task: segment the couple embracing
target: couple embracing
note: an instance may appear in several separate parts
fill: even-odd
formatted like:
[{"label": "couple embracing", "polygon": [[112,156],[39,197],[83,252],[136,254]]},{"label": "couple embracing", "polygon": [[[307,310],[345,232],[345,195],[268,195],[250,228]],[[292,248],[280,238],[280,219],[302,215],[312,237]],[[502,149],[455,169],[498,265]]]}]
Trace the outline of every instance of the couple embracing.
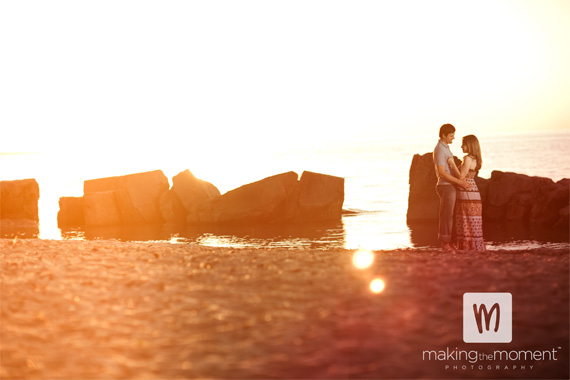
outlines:
[{"label": "couple embracing", "polygon": [[[465,155],[461,164],[458,169],[449,146],[455,138],[455,127],[450,124],[445,124],[440,127],[439,135],[440,139],[433,152],[433,159],[438,180],[436,189],[440,199],[439,212],[439,230],[438,237],[444,250],[455,253],[455,249],[470,251],[485,251],[485,245],[483,237],[482,220],[482,205],[480,193],[474,179],[481,167],[482,163],[480,144],[476,136],[470,135],[463,137],[461,147]],[[455,226],[456,247],[453,243],[453,232]]]}]

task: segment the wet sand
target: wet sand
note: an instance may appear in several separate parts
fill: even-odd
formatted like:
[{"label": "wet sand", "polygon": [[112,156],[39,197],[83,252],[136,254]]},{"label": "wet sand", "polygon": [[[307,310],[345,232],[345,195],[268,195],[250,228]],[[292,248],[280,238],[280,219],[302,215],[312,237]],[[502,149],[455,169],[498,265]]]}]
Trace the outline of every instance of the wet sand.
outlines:
[{"label": "wet sand", "polygon": [[[569,249],[540,249],[451,255],[435,250],[408,250],[377,252],[371,268],[360,270],[352,266],[353,251],[339,250],[234,249],[160,243],[129,243],[109,241],[0,240],[0,379],[147,379],[224,378],[568,378],[569,308]],[[513,296],[513,341],[509,344],[467,344],[463,342],[463,296],[464,292],[510,292]],[[469,350],[557,350],[557,360],[504,361],[479,370],[478,364],[423,359],[423,350],[444,350],[448,347]],[[385,281],[385,289],[376,295],[368,287],[374,277]]]}]

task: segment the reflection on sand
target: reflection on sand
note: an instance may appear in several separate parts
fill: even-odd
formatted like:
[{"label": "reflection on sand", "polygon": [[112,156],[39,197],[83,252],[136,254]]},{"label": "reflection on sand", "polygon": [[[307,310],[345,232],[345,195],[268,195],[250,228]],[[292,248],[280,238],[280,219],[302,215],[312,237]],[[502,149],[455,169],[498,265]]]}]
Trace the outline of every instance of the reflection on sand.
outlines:
[{"label": "reflection on sand", "polygon": [[300,225],[255,225],[194,227],[170,225],[144,226],[124,226],[97,228],[62,229],[62,238],[67,239],[138,241],[168,241],[174,243],[195,243],[205,246],[221,247],[264,248],[273,247],[322,249],[341,248],[345,247],[345,231],[342,222],[332,223],[311,223]]}]

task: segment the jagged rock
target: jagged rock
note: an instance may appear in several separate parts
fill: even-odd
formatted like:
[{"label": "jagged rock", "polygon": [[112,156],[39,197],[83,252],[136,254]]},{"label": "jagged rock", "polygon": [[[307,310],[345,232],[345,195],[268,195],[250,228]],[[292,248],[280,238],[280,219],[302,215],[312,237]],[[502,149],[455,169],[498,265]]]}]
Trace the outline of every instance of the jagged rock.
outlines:
[{"label": "jagged rock", "polygon": [[559,223],[561,210],[569,204],[570,186],[570,181],[566,179],[554,184],[552,179],[509,172],[493,171],[489,184],[489,205],[485,211],[484,216],[488,219],[528,222],[545,226],[564,225],[564,220]]},{"label": "jagged rock", "polygon": [[245,223],[272,222],[286,219],[288,205],[297,183],[298,175],[292,171],[266,178],[256,182],[245,185],[230,191],[218,197],[199,203],[191,209],[187,219],[189,224],[207,224],[211,223],[218,224]]},{"label": "jagged rock", "polygon": [[39,185],[35,179],[23,179],[25,180],[4,181],[0,181],[0,219],[24,220],[39,221],[38,211],[39,189]]},{"label": "jagged rock", "polygon": [[344,178],[305,171],[302,175],[298,185],[298,198],[295,207],[297,211],[294,211],[294,219],[301,221],[317,221],[340,220],[342,213],[342,207],[344,200]]},{"label": "jagged rock", "polygon": [[[84,186],[84,209],[86,225],[107,225],[107,222],[116,222],[115,208],[109,194],[87,200],[90,196],[101,193],[112,193],[119,216],[119,224],[155,224],[164,222],[159,205],[159,197],[168,190],[169,186],[168,180],[161,170],[139,173],[122,176],[97,179],[85,181]],[[110,206],[108,218],[99,212],[99,207]]]},{"label": "jagged rock", "polygon": [[59,199],[59,205],[60,209],[57,218],[59,227],[76,227],[85,225],[84,212],[83,197],[63,197]]},{"label": "jagged rock", "polygon": [[564,179],[556,183],[549,183],[551,182],[542,183],[536,188],[532,195],[534,202],[530,211],[530,222],[543,225],[550,226],[558,224],[560,225],[564,225],[563,220],[561,220],[561,212],[563,213],[564,208],[569,206],[570,198],[570,180]]},{"label": "jagged rock", "polygon": [[159,201],[159,205],[161,213],[163,218],[167,223],[178,224],[182,224],[186,222],[186,218],[187,212],[175,193],[171,190],[165,192],[160,196]]},{"label": "jagged rock", "polygon": [[409,192],[407,218],[407,222],[432,221],[438,219],[439,199],[436,190],[437,178],[433,161],[433,153],[427,153],[422,155],[414,154],[409,174]]},{"label": "jagged rock", "polygon": [[220,192],[213,184],[196,178],[188,169],[173,177],[173,185],[171,189],[162,195],[159,201],[161,213],[165,221],[169,223],[178,224],[185,223],[189,211],[196,205],[201,202],[220,196]]},{"label": "jagged rock", "polygon": [[570,205],[567,205],[559,211],[559,218],[558,220],[553,227],[559,229],[565,229],[567,232],[570,226]]},{"label": "jagged rock", "polygon": [[[422,155],[414,154],[409,174],[409,182],[410,188],[409,192],[407,218],[408,223],[413,222],[419,222],[434,221],[438,220],[439,208],[439,198],[436,191],[437,179],[433,158],[433,153],[429,152]],[[486,180],[476,177],[476,183],[484,186],[481,192],[483,203],[485,203],[486,189]],[[456,157],[454,157],[456,164],[460,165],[461,161]]]},{"label": "jagged rock", "polygon": [[[542,177],[534,177],[522,174],[507,172],[493,171],[490,179],[475,178],[478,187],[482,198],[484,220],[529,222],[549,227],[568,227],[568,209],[570,193],[570,179],[564,179],[556,183],[550,179]],[[423,221],[436,221],[438,217],[438,198],[435,190],[436,178],[431,153],[421,155],[414,155],[410,171],[410,191],[408,205],[408,222]]]},{"label": "jagged rock", "polygon": [[213,184],[196,178],[189,170],[186,170],[173,177],[173,185],[171,190],[175,193],[178,198],[187,212],[191,210],[197,203],[217,197],[221,195],[218,189]]},{"label": "jagged rock", "polygon": [[551,179],[540,177],[533,177],[526,175],[509,172],[493,171],[489,182],[489,205],[484,215],[489,219],[522,220],[528,220],[534,201],[533,194],[539,186],[547,186],[554,183]]},{"label": "jagged rock", "polygon": [[99,191],[84,195],[83,199],[85,225],[94,227],[109,226],[116,226],[122,224],[123,221],[116,197],[116,191]]},{"label": "jagged rock", "polygon": [[299,182],[297,173],[287,172],[254,182],[228,192],[222,195],[200,203],[192,207],[187,219],[189,224],[212,224],[292,222],[340,220],[342,213],[342,207],[344,200],[344,178],[309,172],[304,172]]}]

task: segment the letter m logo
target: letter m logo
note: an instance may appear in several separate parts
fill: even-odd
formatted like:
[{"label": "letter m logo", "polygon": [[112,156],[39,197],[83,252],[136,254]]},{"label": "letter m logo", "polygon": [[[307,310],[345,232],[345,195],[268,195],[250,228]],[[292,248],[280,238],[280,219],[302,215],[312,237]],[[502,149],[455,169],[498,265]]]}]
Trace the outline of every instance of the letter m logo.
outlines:
[{"label": "letter m logo", "polygon": [[489,331],[489,327],[494,310],[497,312],[495,321],[495,325],[494,332],[498,332],[500,321],[500,306],[497,302],[490,308],[492,309],[488,312],[485,304],[481,304],[477,310],[477,304],[473,304],[473,308],[474,314],[476,320],[479,333],[481,334],[483,333],[482,318],[482,312],[484,315],[484,319],[487,331]]},{"label": "letter m logo", "polygon": [[465,293],[463,297],[463,338],[465,343],[510,343],[512,339],[512,297],[511,293]]}]

